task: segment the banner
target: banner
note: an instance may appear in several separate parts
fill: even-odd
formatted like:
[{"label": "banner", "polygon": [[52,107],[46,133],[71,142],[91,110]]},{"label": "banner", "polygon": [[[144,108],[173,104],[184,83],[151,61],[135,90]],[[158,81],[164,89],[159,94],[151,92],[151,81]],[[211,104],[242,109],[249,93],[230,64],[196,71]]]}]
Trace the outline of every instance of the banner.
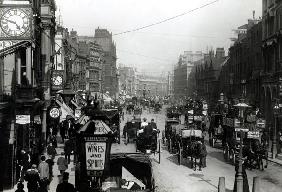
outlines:
[{"label": "banner", "polygon": [[87,170],[90,171],[99,171],[104,170],[105,164],[106,143],[107,142],[87,142],[85,143],[86,151],[86,162]]}]

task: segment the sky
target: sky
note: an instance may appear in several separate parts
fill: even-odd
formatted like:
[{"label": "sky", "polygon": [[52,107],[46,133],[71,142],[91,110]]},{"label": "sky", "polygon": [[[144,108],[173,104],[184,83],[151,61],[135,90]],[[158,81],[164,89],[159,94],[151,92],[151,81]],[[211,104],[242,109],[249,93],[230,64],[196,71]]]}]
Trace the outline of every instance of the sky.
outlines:
[{"label": "sky", "polygon": [[157,25],[133,32],[113,36],[117,49],[117,66],[121,65],[134,67],[141,71],[146,71],[155,74],[170,70],[177,62],[180,54],[186,51],[200,51],[207,52],[208,49],[216,49],[216,47],[224,47],[227,53],[231,43],[230,38],[235,36],[232,30],[246,23],[248,19],[253,18],[253,12],[254,10],[256,19],[262,15],[262,0],[218,0],[214,3],[208,6],[198,9],[197,8],[216,0],[56,0],[58,11],[62,17],[63,26],[77,31],[79,35],[87,35],[94,36],[95,29],[99,27],[107,29],[114,34],[142,27],[185,13],[187,14]]}]

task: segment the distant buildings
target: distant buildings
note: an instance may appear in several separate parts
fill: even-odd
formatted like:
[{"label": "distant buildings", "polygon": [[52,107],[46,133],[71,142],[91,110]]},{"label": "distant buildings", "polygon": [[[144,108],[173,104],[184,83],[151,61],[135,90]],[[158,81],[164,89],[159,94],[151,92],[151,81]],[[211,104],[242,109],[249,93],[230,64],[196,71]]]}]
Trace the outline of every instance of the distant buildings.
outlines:
[{"label": "distant buildings", "polygon": [[[117,58],[116,55],[116,46],[112,39],[112,34],[106,29],[96,28],[94,36],[79,36],[79,41],[84,42],[89,45],[90,53],[93,56],[90,56],[90,66],[91,70],[89,71],[89,75],[88,77],[91,82],[89,84],[89,89],[93,92],[97,92],[98,90],[103,93],[109,93],[110,96],[117,98],[119,92],[118,77],[118,73],[116,63]],[[97,72],[101,69],[101,73]],[[101,57],[100,62],[98,57]]]},{"label": "distant buildings", "polygon": [[97,44],[101,45],[101,47],[103,50],[104,54],[103,75],[102,88],[104,93],[107,92],[112,96],[117,98],[119,90],[117,89],[119,88],[118,81],[118,76],[116,64],[117,57],[116,56],[116,46],[113,41],[112,39],[112,35],[108,30],[99,28],[95,30],[94,40]]},{"label": "distant buildings", "polygon": [[120,93],[124,95],[135,96],[137,92],[136,91],[136,73],[134,69],[135,68],[129,67],[119,67],[119,81],[120,89],[119,87]]},{"label": "distant buildings", "polygon": [[179,60],[177,64],[174,69],[174,78],[173,83],[174,91],[173,91],[175,98],[183,98],[188,95],[188,79],[189,75],[191,72],[195,62],[196,62],[204,58],[204,54],[200,51],[198,51],[194,53],[191,51],[185,51],[184,54],[180,55]]}]

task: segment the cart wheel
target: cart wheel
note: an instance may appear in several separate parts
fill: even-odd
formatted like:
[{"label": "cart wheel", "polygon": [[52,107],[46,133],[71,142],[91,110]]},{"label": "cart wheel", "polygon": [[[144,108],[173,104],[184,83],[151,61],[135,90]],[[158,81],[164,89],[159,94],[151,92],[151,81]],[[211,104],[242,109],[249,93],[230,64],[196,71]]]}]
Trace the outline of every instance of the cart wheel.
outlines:
[{"label": "cart wheel", "polygon": [[161,146],[160,139],[158,145],[159,143],[159,152],[158,150],[159,156],[159,165],[161,162]]},{"label": "cart wheel", "polygon": [[163,130],[162,132],[162,142],[164,146],[165,144],[165,135]]},{"label": "cart wheel", "polygon": [[227,162],[228,161],[229,155],[229,151],[228,146],[226,146],[223,148],[223,152],[224,158]]},{"label": "cart wheel", "polygon": [[229,161],[233,164],[235,165],[235,159],[236,161],[235,156],[235,154],[233,149],[231,149],[230,152],[229,157]]},{"label": "cart wheel", "polygon": [[179,150],[178,148],[178,160],[180,166],[182,163],[182,149],[180,143],[178,145]]}]

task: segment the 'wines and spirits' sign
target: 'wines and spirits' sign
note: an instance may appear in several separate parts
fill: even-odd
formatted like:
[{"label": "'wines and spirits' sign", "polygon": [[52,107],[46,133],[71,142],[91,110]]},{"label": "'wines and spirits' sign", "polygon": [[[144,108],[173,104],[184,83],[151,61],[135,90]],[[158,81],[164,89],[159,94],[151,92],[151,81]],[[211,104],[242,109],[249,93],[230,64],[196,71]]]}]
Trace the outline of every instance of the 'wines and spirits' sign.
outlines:
[{"label": "'wines and spirits' sign", "polygon": [[104,142],[87,142],[85,143],[86,153],[86,161],[87,171],[99,171],[104,170],[105,162],[106,147],[106,143]]}]

